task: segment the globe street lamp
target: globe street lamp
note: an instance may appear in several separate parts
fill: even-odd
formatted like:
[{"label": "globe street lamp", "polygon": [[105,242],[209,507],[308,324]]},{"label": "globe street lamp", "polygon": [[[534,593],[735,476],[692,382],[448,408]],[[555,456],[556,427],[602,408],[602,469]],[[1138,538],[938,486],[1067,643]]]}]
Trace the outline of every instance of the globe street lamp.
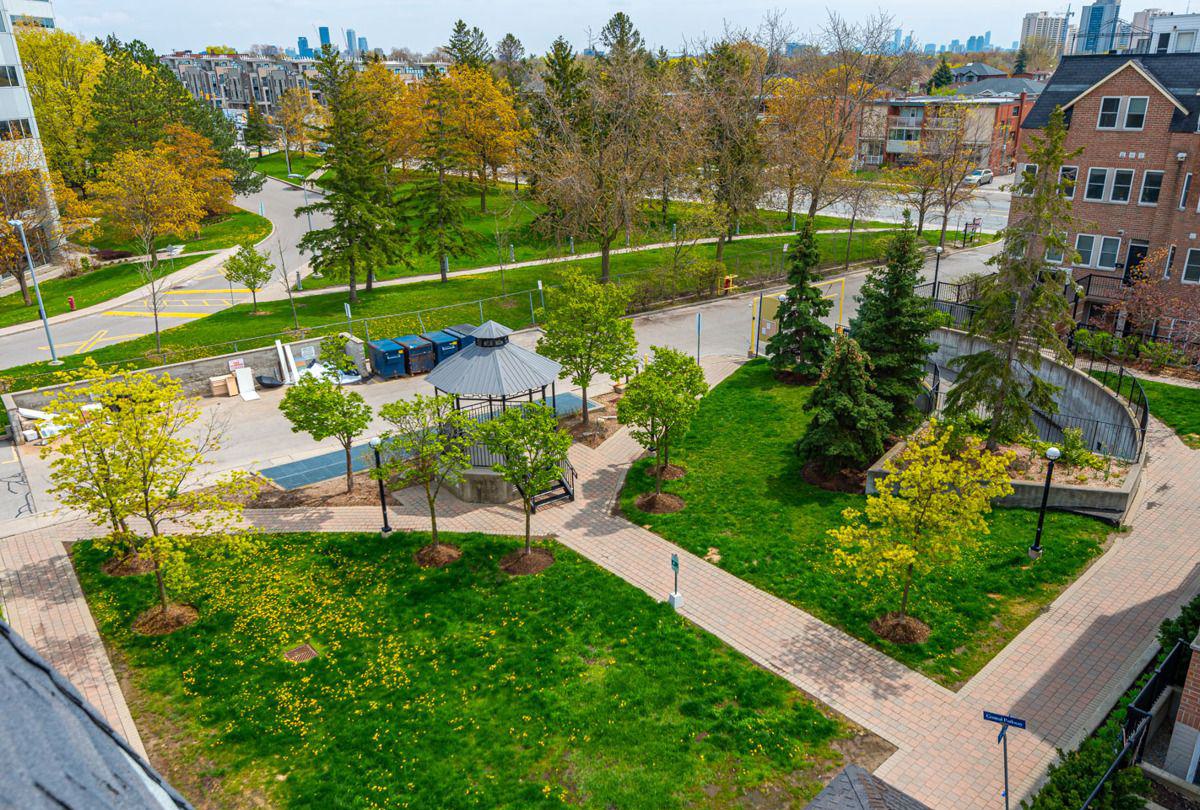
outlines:
[{"label": "globe street lamp", "polygon": [[938,300],[938,288],[939,280],[940,262],[944,249],[941,245],[935,247],[935,271],[933,283],[932,299],[936,302]]},{"label": "globe street lamp", "polygon": [[63,361],[58,359],[42,298],[23,223],[20,219],[8,220],[8,224],[19,232],[28,266],[28,270],[32,280],[41,318],[43,323],[52,360],[48,364],[53,366],[62,365]]},{"label": "globe street lamp", "polygon": [[1028,552],[1030,559],[1036,560],[1042,556],[1042,550],[1041,541],[1045,515],[1055,462],[1061,457],[1061,452],[1057,447],[1051,446],[1046,451],[1045,455],[1048,460],[1047,474],[1045,481],[1034,542]]},{"label": "globe street lamp", "polygon": [[385,536],[391,533],[392,529],[389,524],[386,502],[385,487],[381,467],[381,459],[380,448],[383,440],[379,437],[373,437],[369,443],[374,453],[374,458],[377,476],[380,502],[383,519],[383,525],[381,528],[381,535]]}]

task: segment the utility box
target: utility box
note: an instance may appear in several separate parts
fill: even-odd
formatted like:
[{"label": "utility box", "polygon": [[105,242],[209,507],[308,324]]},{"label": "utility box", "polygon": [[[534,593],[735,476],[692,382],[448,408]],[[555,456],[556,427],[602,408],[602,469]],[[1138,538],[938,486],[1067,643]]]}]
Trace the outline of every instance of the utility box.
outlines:
[{"label": "utility box", "polygon": [[446,331],[440,330],[428,333],[422,333],[421,337],[427,340],[433,344],[435,357],[435,364],[439,364],[458,352],[460,345],[459,337]]},{"label": "utility box", "polygon": [[368,346],[372,367],[379,376],[388,379],[405,376],[406,372],[405,349],[393,340],[379,340],[369,342]]},{"label": "utility box", "polygon": [[404,349],[406,374],[411,375],[428,372],[435,366],[436,362],[433,343],[417,335],[408,335],[396,338],[392,341]]},{"label": "utility box", "polygon": [[460,349],[464,349],[476,342],[472,334],[477,327],[470,324],[459,324],[453,326],[447,327],[444,331],[459,338]]}]

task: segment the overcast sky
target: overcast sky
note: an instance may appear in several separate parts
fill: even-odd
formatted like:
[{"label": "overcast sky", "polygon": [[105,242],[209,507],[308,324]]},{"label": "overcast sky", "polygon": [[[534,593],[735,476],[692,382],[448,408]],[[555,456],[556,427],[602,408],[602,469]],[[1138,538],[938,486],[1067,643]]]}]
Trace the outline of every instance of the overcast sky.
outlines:
[{"label": "overcast sky", "polygon": [[[315,44],[317,25],[329,25],[335,41],[344,43],[343,30],[351,27],[373,47],[406,46],[422,52],[444,43],[456,18],[481,27],[493,43],[507,32],[515,33],[532,53],[543,53],[557,35],[565,35],[578,49],[587,45],[589,29],[598,32],[612,12],[626,11],[651,45],[677,51],[685,41],[721,33],[726,22],[739,27],[752,26],[770,9],[783,8],[799,39],[820,25],[827,7],[823,3],[785,4],[755,0],[598,0],[583,3],[578,0],[53,0],[60,27],[89,37],[114,32],[123,39],[140,38],[160,52],[224,43],[243,49],[256,42],[294,48],[297,36],[306,36]],[[884,5],[903,10],[896,26],[912,32],[919,42],[942,43],[991,30],[992,42],[1008,47],[1018,36],[1021,17],[1026,10],[1042,10],[1035,0],[1022,4],[992,0],[963,3],[959,0],[911,2]],[[830,4],[846,17],[867,16],[883,5],[870,0],[839,0]],[[1152,4],[1182,13],[1183,3],[1161,2]],[[1121,17],[1126,18],[1144,4],[1130,5],[1127,0]],[[1065,10],[1065,5],[1045,5],[1045,10]]]}]

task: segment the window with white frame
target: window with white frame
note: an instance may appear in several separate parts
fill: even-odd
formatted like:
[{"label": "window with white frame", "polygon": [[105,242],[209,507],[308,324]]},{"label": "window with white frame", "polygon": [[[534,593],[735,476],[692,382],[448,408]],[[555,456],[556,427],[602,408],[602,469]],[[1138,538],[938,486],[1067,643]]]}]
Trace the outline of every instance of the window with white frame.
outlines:
[{"label": "window with white frame", "polygon": [[1036,179],[1038,172],[1038,165],[1031,163],[1021,163],[1017,165],[1016,182],[1012,190],[1013,194],[1020,194],[1024,195],[1028,192],[1022,189],[1031,189]]},{"label": "window with white frame", "polygon": [[1194,248],[1190,248],[1188,252],[1181,279],[1182,283],[1200,283],[1200,249]]},{"label": "window with white frame", "polygon": [[1061,166],[1059,174],[1059,187],[1063,196],[1069,199],[1073,198],[1078,175],[1078,166]]},{"label": "window with white frame", "polygon": [[1117,169],[1112,172],[1112,181],[1108,199],[1111,202],[1123,202],[1127,203],[1130,200],[1133,183],[1134,174],[1133,170]]},{"label": "window with white frame", "polygon": [[1197,32],[1193,30],[1188,31],[1179,31],[1176,37],[1174,53],[1191,53],[1195,48]]},{"label": "window with white frame", "polygon": [[1078,265],[1105,270],[1112,270],[1116,268],[1121,242],[1120,238],[1087,234],[1078,234],[1075,243],[1076,251],[1080,257]]},{"label": "window with white frame", "polygon": [[1170,245],[1164,267],[1164,272],[1163,277],[1166,281],[1170,279],[1176,252],[1176,245]]},{"label": "window with white frame", "polygon": [[[1064,261],[1065,250],[1061,244],[1056,247],[1052,246],[1047,246],[1045,252],[1045,261],[1052,264],[1060,264]],[[1065,242],[1066,235],[1065,232],[1062,236]]]},{"label": "window with white frame", "polygon": [[1164,171],[1146,171],[1143,176],[1139,198],[1139,205],[1157,205],[1160,197],[1164,175]]},{"label": "window with white frame", "polygon": [[1108,130],[1143,130],[1148,107],[1148,97],[1102,97],[1097,122],[1097,129]]},{"label": "window with white frame", "polygon": [[1087,182],[1085,188],[1084,199],[1091,201],[1104,201],[1106,194],[1107,183],[1108,177],[1108,169],[1100,168],[1092,168],[1088,170]]},{"label": "window with white frame", "polygon": [[1097,202],[1126,203],[1130,201],[1134,179],[1134,171],[1129,169],[1113,169],[1093,167],[1089,169],[1084,196],[1085,200]]},{"label": "window with white frame", "polygon": [[1193,173],[1187,173],[1184,179],[1178,205],[1178,209],[1182,210],[1186,208],[1187,200],[1190,193],[1193,177]]}]

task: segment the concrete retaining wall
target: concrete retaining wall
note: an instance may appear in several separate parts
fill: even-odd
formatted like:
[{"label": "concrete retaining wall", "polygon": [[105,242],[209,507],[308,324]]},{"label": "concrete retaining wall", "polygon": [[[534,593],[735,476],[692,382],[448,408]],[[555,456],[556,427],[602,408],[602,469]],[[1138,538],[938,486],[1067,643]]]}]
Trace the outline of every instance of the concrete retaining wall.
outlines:
[{"label": "concrete retaining wall", "polygon": [[[210,378],[230,374],[230,361],[239,360],[256,375],[269,375],[280,379],[284,376],[274,344],[265,347],[144,369],[139,369],[137,373],[164,374],[179,380],[186,396],[211,396]],[[15,410],[19,408],[42,409],[61,391],[71,387],[74,383],[63,384],[3,394],[0,399],[9,415],[9,423],[14,426],[21,423]],[[311,338],[289,343],[298,367],[307,366],[310,362],[321,358],[320,338]],[[370,374],[363,341],[347,333],[342,333],[347,339],[346,351],[355,361],[360,374]],[[13,430],[16,443],[23,442],[20,431]]]}]

